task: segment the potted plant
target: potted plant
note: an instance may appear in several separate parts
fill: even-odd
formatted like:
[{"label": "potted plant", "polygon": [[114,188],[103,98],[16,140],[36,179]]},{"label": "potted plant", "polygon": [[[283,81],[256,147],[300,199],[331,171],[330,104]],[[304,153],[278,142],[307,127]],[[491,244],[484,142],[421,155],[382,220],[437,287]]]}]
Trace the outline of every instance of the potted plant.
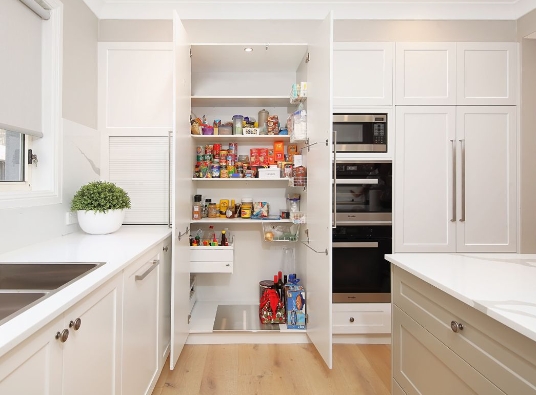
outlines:
[{"label": "potted plant", "polygon": [[106,234],[115,232],[120,228],[124,219],[125,210],[131,207],[130,199],[127,193],[121,188],[110,182],[102,181],[93,181],[81,187],[75,194],[71,203],[71,211],[76,211],[79,224],[83,231],[90,234]]}]

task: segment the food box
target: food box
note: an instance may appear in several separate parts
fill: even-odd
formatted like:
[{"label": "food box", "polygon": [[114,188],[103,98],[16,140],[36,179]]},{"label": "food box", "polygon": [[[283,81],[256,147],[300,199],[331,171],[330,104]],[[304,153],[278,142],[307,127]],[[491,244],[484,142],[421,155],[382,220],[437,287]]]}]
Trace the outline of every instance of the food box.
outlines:
[{"label": "food box", "polygon": [[275,141],[274,144],[274,152],[279,152],[284,153],[284,142],[282,141]]},{"label": "food box", "polygon": [[287,288],[286,294],[287,308],[287,329],[305,329],[306,325],[306,313],[305,292],[302,286],[292,286]]},{"label": "food box", "polygon": [[247,128],[243,128],[243,135],[259,135],[259,128],[253,128],[245,127]]},{"label": "food box", "polygon": [[280,177],[281,172],[279,168],[259,168],[258,171],[258,178],[261,179],[279,179]]}]

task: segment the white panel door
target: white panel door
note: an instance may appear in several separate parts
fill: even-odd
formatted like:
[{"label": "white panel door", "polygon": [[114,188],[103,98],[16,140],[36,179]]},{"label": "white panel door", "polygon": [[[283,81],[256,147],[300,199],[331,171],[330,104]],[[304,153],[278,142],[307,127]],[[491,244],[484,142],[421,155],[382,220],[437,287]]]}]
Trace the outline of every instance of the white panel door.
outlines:
[{"label": "white panel door", "polygon": [[396,43],[396,58],[395,105],[456,105],[456,43]]},{"label": "white panel door", "polygon": [[457,43],[457,105],[515,105],[517,101],[517,51],[518,43]]},{"label": "white panel door", "polygon": [[308,116],[308,136],[310,143],[315,144],[307,154],[308,176],[307,197],[307,226],[310,245],[316,252],[307,247],[306,261],[307,265],[306,271],[307,313],[309,318],[307,326],[307,334],[328,366],[332,368],[332,274],[331,265],[332,253],[331,243],[332,219],[331,182],[332,166],[331,162],[332,138],[332,94],[331,90],[332,72],[333,17],[331,12],[316,31],[316,35],[309,46],[310,61],[307,66],[308,92],[307,106]]},{"label": "white panel door", "polygon": [[184,152],[192,152],[192,142],[190,131],[191,74],[190,45],[186,32],[178,15],[174,11],[173,22],[174,46],[174,108],[173,155],[175,159],[173,169],[173,186],[172,209],[173,214],[172,235],[172,294],[171,299],[172,307],[171,332],[172,336],[171,345],[171,368],[173,369],[183,348],[189,333],[189,271],[190,251],[188,233],[191,218],[192,190],[190,155],[183,155]]},{"label": "white panel door", "polygon": [[334,43],[333,64],[333,104],[335,109],[359,105],[392,105],[393,56],[394,44],[382,42],[370,43],[341,43]]},{"label": "white panel door", "polygon": [[495,107],[457,107],[457,128],[458,150],[461,157],[458,163],[458,200],[457,243],[459,252],[516,252],[516,236],[517,221],[516,212],[516,107],[511,106]]},{"label": "white panel door", "polygon": [[396,107],[396,139],[395,162],[394,226],[395,252],[456,252],[455,198],[454,168],[455,162],[455,108],[434,106],[426,107]]},{"label": "white panel door", "polygon": [[151,135],[162,133],[166,135],[172,129],[173,99],[173,48],[171,43],[126,43],[99,43],[99,130],[110,135],[126,134],[130,135],[140,132]]},{"label": "white panel door", "polygon": [[62,356],[63,345],[55,336],[57,332],[62,332],[65,328],[63,324],[63,316],[57,318],[9,352],[0,358],[0,394],[7,394],[53,395],[62,393],[62,369],[63,365]]},{"label": "white panel door", "polygon": [[[63,394],[96,395],[119,395],[121,386],[121,351],[122,347],[121,324],[122,287],[121,274],[101,287],[64,314],[64,327],[70,330],[68,341],[64,343],[63,366]],[[77,330],[76,319],[80,319],[81,324]]]},{"label": "white panel door", "polygon": [[148,261],[144,259],[133,265],[124,272],[123,331],[122,374],[122,394],[147,394],[150,389],[150,385],[155,377],[159,367],[158,360],[160,356],[158,352],[158,290],[159,270],[161,270],[159,256],[155,256]]}]

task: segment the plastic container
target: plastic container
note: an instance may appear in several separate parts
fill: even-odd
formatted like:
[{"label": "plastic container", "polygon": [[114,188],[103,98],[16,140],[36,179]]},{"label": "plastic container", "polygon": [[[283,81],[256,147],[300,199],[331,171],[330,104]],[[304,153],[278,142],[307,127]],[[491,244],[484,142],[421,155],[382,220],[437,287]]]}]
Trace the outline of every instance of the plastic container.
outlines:
[{"label": "plastic container", "polygon": [[267,110],[263,109],[259,111],[258,116],[258,124],[259,128],[263,128],[262,127],[266,128],[266,124],[268,119],[269,113]]},{"label": "plastic container", "polygon": [[233,128],[232,126],[224,125],[220,125],[218,129],[218,134],[221,135],[229,135],[233,134]]},{"label": "plastic container", "polygon": [[210,126],[204,126],[206,127],[202,127],[202,131],[203,135],[214,135],[214,128]]},{"label": "plastic container", "polygon": [[248,219],[250,219],[252,215],[253,207],[253,199],[249,197],[244,197],[243,199],[242,197],[241,214],[241,218]]},{"label": "plastic container", "polygon": [[236,135],[240,135],[244,133],[242,133],[243,123],[244,117],[241,115],[234,115],[232,119],[233,119],[233,134]]}]

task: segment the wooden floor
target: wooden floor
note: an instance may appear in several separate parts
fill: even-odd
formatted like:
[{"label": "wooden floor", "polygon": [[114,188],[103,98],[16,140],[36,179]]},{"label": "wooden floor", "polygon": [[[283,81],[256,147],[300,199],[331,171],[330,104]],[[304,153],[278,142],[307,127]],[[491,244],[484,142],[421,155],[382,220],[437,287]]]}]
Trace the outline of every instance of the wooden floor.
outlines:
[{"label": "wooden floor", "polygon": [[386,395],[390,394],[391,372],[390,345],[333,345],[333,370],[328,369],[312,344],[283,345],[233,345],[186,345],[179,358],[178,365],[173,371],[169,371],[169,359],[156,385],[153,395],[269,395],[282,394],[305,395]]}]

